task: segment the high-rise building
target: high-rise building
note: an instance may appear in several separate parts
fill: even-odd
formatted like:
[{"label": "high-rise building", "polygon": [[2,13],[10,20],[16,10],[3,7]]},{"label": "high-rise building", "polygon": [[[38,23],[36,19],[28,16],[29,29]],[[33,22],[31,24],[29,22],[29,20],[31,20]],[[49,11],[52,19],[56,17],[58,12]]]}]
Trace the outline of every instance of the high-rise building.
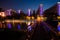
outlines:
[{"label": "high-rise building", "polygon": [[57,2],[57,12],[60,17],[60,2]]}]

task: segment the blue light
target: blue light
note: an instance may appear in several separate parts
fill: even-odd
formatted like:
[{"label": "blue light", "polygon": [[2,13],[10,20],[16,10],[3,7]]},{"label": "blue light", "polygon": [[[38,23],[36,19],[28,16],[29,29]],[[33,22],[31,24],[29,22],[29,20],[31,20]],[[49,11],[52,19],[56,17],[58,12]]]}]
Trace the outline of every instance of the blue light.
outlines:
[{"label": "blue light", "polygon": [[17,26],[19,31],[21,28],[21,26],[18,24]]},{"label": "blue light", "polygon": [[60,2],[58,2],[58,13],[60,17]]},{"label": "blue light", "polygon": [[11,23],[9,23],[7,24],[8,28],[11,28],[12,24],[11,26]]},{"label": "blue light", "polygon": [[28,26],[28,31],[31,31],[32,29],[32,27],[30,26]]},{"label": "blue light", "polygon": [[60,24],[57,29],[59,32],[60,30]]},{"label": "blue light", "polygon": [[43,4],[40,4],[40,15],[42,15],[43,11]]}]

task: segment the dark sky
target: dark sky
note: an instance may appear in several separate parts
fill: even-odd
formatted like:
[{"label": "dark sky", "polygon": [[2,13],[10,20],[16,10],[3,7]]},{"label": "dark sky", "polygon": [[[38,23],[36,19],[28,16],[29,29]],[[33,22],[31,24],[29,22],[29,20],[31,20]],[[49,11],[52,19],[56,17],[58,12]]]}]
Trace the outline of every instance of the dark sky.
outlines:
[{"label": "dark sky", "polygon": [[31,8],[31,10],[37,10],[39,6],[40,3],[41,5],[41,2],[44,6],[43,5],[44,9],[45,10],[57,3],[58,0],[0,0],[0,7],[2,7],[4,9],[10,9],[11,8],[16,10],[21,9],[24,11],[27,11],[28,8]]}]

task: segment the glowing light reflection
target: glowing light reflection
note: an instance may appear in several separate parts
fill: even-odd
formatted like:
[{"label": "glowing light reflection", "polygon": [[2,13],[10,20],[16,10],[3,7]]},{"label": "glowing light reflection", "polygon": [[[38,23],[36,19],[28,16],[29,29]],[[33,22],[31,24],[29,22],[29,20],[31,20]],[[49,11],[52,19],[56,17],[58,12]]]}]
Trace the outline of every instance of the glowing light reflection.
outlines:
[{"label": "glowing light reflection", "polygon": [[60,22],[58,22],[58,26],[57,29],[60,33]]},{"label": "glowing light reflection", "polygon": [[28,26],[28,31],[31,31],[32,29],[32,27],[30,26]]},{"label": "glowing light reflection", "polygon": [[18,24],[17,26],[19,31],[21,28],[21,26]]},{"label": "glowing light reflection", "polygon": [[11,28],[12,27],[11,23],[9,23],[7,24],[8,28]]}]

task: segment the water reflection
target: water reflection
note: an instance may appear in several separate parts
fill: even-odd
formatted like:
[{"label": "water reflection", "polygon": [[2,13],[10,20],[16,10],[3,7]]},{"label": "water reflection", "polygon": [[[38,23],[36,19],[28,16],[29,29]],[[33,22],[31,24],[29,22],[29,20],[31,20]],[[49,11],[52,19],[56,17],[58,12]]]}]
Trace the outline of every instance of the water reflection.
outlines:
[{"label": "water reflection", "polygon": [[8,23],[7,26],[9,28],[13,27],[12,26],[11,23]]},{"label": "water reflection", "polygon": [[60,33],[60,24],[57,29]]},{"label": "water reflection", "polygon": [[20,24],[17,25],[18,30],[22,29],[21,28]]}]

